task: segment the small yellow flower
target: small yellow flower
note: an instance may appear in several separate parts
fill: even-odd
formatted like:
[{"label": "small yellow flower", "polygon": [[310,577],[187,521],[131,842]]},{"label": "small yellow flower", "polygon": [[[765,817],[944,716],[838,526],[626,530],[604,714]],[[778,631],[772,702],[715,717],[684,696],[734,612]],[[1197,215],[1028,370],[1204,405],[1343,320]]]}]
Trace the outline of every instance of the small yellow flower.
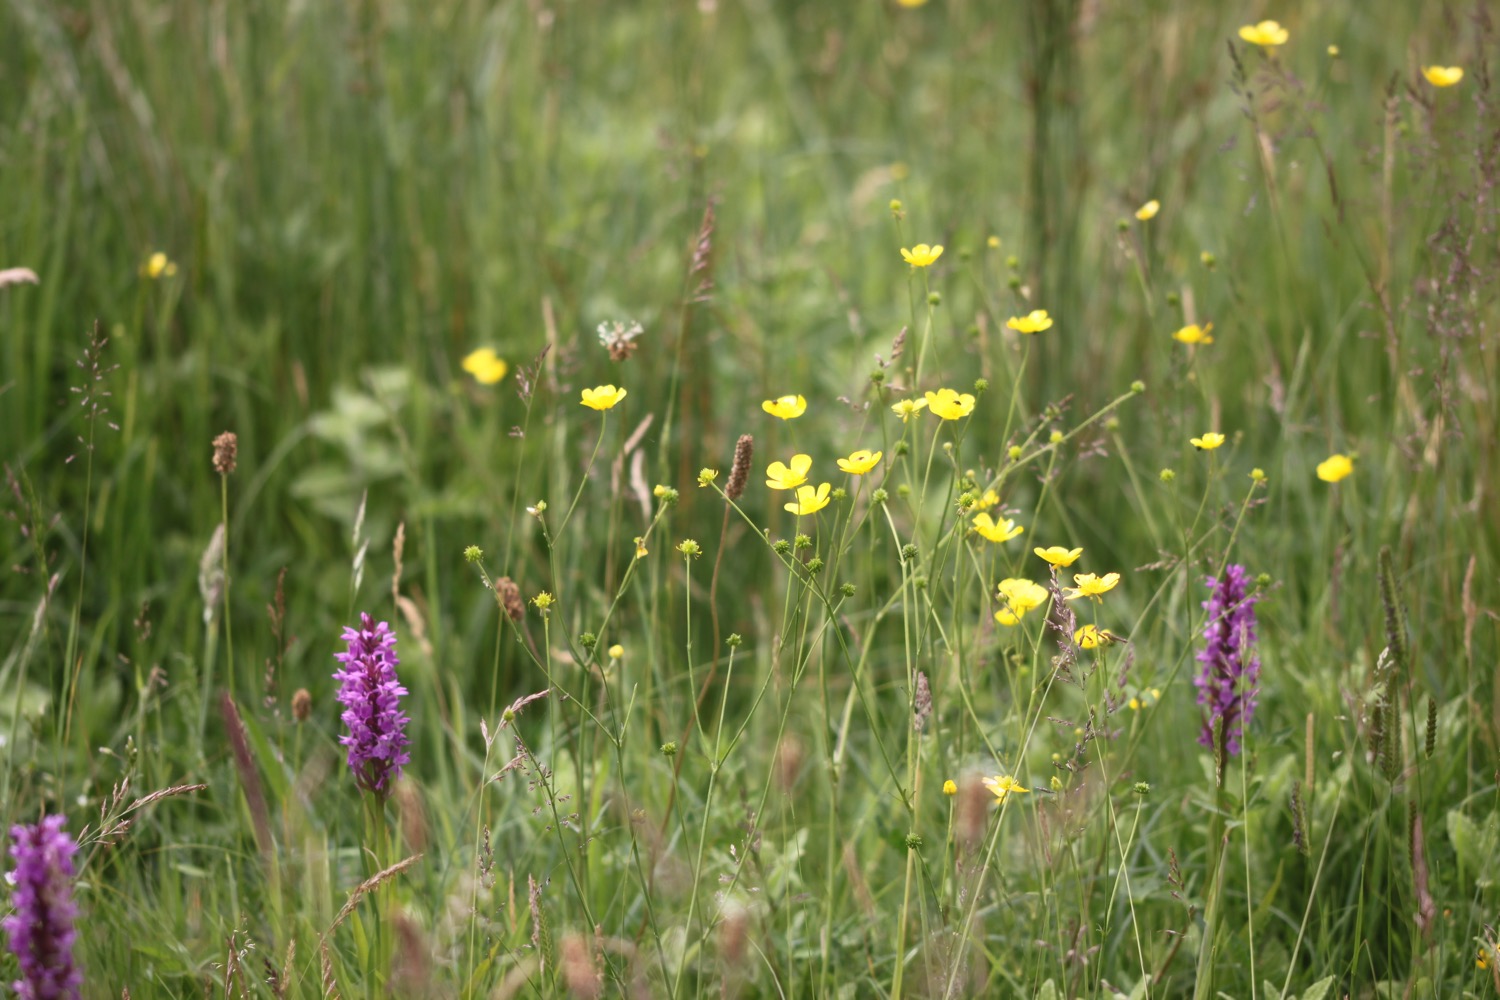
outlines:
[{"label": "small yellow flower", "polygon": [[1024,787],[1011,775],[995,775],[983,778],[983,785],[992,792],[999,803],[1005,802],[1007,796],[1013,793],[1029,793],[1030,789]]},{"label": "small yellow flower", "polygon": [[942,787],[943,794],[950,797],[956,795],[958,789],[956,784],[952,779],[948,779],[944,783]]},{"label": "small yellow flower", "polygon": [[635,558],[639,559],[643,558],[649,554],[649,550],[646,546],[644,537],[638,536],[634,538],[635,548]]},{"label": "small yellow flower", "polygon": [[917,8],[926,4],[929,0],[897,0],[899,6],[911,9]]},{"label": "small yellow flower", "polygon": [[784,420],[789,420],[800,416],[805,412],[807,404],[805,398],[800,395],[786,395],[773,400],[763,401],[762,408],[765,412]]},{"label": "small yellow flower", "polygon": [[1244,26],[1239,29],[1239,36],[1245,41],[1258,46],[1272,48],[1286,43],[1290,33],[1277,22],[1272,20],[1264,20],[1255,25]]},{"label": "small yellow flower", "polygon": [[623,645],[616,644],[609,647],[608,652],[608,656],[612,659],[618,660],[624,656],[625,652]]},{"label": "small yellow flower", "polygon": [[153,252],[140,268],[140,275],[153,280],[176,275],[177,271],[177,264],[170,260],[164,252]]},{"label": "small yellow flower", "polygon": [[1148,221],[1154,218],[1158,213],[1160,209],[1160,205],[1159,201],[1152,198],[1135,211],[1135,217],[1141,221]]},{"label": "small yellow flower", "polygon": [[1070,566],[1081,556],[1083,549],[1079,548],[1070,549],[1060,546],[1053,546],[1045,548],[1037,547],[1033,553],[1053,566],[1064,568]]},{"label": "small yellow flower", "polygon": [[1142,708],[1142,703],[1138,697],[1132,696],[1127,703],[1128,708],[1133,711],[1138,711]]},{"label": "small yellow flower", "polygon": [[994,520],[988,513],[981,512],[975,515],[972,521],[972,530],[991,542],[1000,543],[1013,539],[1024,532],[1024,527],[1018,525],[1011,519]]},{"label": "small yellow flower", "polygon": [[482,384],[491,385],[499,382],[508,371],[508,365],[492,348],[484,347],[471,352],[463,358],[460,366]]},{"label": "small yellow flower", "polygon": [[1267,478],[1266,474],[1263,469],[1256,467],[1249,473],[1249,477],[1254,482],[1258,484],[1263,484]]},{"label": "small yellow flower", "polygon": [[997,505],[1000,500],[998,493],[992,489],[987,489],[983,494],[974,504],[973,509],[976,511],[985,511]]},{"label": "small yellow flower", "polygon": [[893,404],[891,408],[894,413],[901,417],[903,423],[907,422],[909,418],[928,406],[927,399],[906,399]]},{"label": "small yellow flower", "polygon": [[790,467],[779,461],[772,462],[767,470],[767,487],[777,490],[787,490],[794,489],[804,484],[812,463],[811,457],[802,453],[792,456]]},{"label": "small yellow flower", "polygon": [[987,238],[987,247],[991,249],[999,249],[1001,246],[1001,239],[996,235],[992,235]]},{"label": "small yellow flower", "polygon": [[1050,596],[1047,589],[1027,579],[1021,578],[1006,578],[997,585],[998,594],[1004,605],[995,615],[996,621],[1007,627],[1015,626],[1026,613],[1044,605]]},{"label": "small yellow flower", "polygon": [[879,451],[872,452],[866,449],[861,449],[853,452],[846,458],[839,458],[836,463],[842,471],[854,475],[864,475],[878,465],[883,456],[883,452]]},{"label": "small yellow flower", "polygon": [[1460,67],[1455,66],[1451,67],[1430,66],[1422,68],[1422,73],[1428,83],[1436,87],[1443,88],[1455,85],[1461,81],[1464,75],[1464,70]]},{"label": "small yellow flower", "polygon": [[1210,322],[1201,326],[1194,324],[1183,327],[1172,334],[1173,339],[1185,344],[1193,345],[1210,344],[1214,342],[1211,332],[1214,323]]},{"label": "small yellow flower", "polygon": [[1333,44],[1327,45],[1327,55],[1332,58],[1338,58],[1340,55],[1340,50],[1339,46]]},{"label": "small yellow flower", "polygon": [[1353,459],[1349,456],[1336,453],[1317,465],[1316,470],[1317,475],[1320,480],[1331,483],[1337,483],[1353,473]]},{"label": "small yellow flower", "polygon": [[828,505],[831,486],[829,483],[822,483],[816,489],[810,485],[805,485],[798,488],[796,494],[797,498],[796,502],[784,504],[784,509],[800,517],[814,514]]},{"label": "small yellow flower", "polygon": [[583,388],[581,401],[582,405],[601,411],[608,410],[620,402],[627,394],[627,390],[606,384],[592,388]]},{"label": "small yellow flower", "polygon": [[1118,638],[1106,630],[1098,629],[1093,623],[1082,627],[1075,631],[1074,638],[1075,643],[1085,650],[1091,650],[1103,645],[1108,645]]},{"label": "small yellow flower", "polygon": [[918,244],[909,250],[905,248],[901,248],[901,254],[904,260],[914,267],[927,267],[934,263],[942,254],[944,249],[942,245],[930,246],[926,244]]},{"label": "small yellow flower", "polygon": [[959,394],[956,390],[945,388],[936,392],[928,391],[925,396],[930,412],[945,420],[957,420],[972,413],[975,405],[975,396],[968,393]]},{"label": "small yellow flower", "polygon": [[548,591],[543,591],[534,596],[531,602],[537,609],[544,612],[551,608],[556,599]]},{"label": "small yellow flower", "polygon": [[1488,969],[1490,958],[1488,949],[1482,946],[1478,948],[1476,960],[1476,967],[1482,970]]},{"label": "small yellow flower", "polygon": [[1024,334],[1034,334],[1052,328],[1053,322],[1046,310],[1040,309],[1033,311],[1024,317],[1010,317],[1007,321],[1007,327]]},{"label": "small yellow flower", "polygon": [[1114,588],[1120,580],[1120,573],[1112,572],[1099,577],[1094,574],[1075,574],[1074,578],[1076,586],[1068,590],[1065,594],[1066,599],[1071,600],[1081,597],[1088,597],[1096,600],[1101,596]]},{"label": "small yellow flower", "polygon": [[1197,449],[1201,451],[1210,451],[1218,448],[1224,443],[1225,439],[1224,435],[1216,432],[1209,432],[1200,437],[1191,438],[1190,443]]}]

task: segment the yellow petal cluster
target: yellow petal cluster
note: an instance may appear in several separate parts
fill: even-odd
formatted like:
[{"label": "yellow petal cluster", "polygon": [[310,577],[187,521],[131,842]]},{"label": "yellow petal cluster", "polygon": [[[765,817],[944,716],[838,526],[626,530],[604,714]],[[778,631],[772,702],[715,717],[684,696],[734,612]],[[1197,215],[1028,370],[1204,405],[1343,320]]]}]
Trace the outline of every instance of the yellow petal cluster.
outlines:
[{"label": "yellow petal cluster", "polygon": [[974,394],[960,393],[953,389],[943,388],[935,392],[929,391],[925,393],[926,404],[932,413],[945,420],[957,420],[972,413],[975,405]]},{"label": "yellow petal cluster", "polygon": [[796,502],[784,504],[784,509],[800,517],[813,514],[821,510],[828,505],[831,485],[825,482],[815,488],[810,485],[805,485],[798,488],[796,494],[797,498]]},{"label": "yellow petal cluster", "polygon": [[1017,793],[1029,793],[1030,789],[1023,787],[1013,775],[1004,774],[983,777],[983,785],[994,794],[998,803],[1003,803],[1010,794]]},{"label": "yellow petal cluster", "polygon": [[1044,548],[1040,547],[1034,548],[1034,554],[1055,567],[1070,567],[1081,555],[1084,549],[1080,548],[1068,549],[1061,546],[1053,546]]},{"label": "yellow petal cluster", "polygon": [[914,267],[927,267],[934,263],[942,254],[944,249],[943,245],[935,245],[919,244],[909,249],[903,247],[900,252],[904,260]]},{"label": "yellow petal cluster", "polygon": [[995,615],[996,622],[1008,627],[1016,625],[1026,613],[1044,605],[1050,596],[1046,588],[1028,579],[1020,578],[1008,578],[999,582],[997,589],[999,598],[1004,605]]},{"label": "yellow petal cluster", "polygon": [[1044,331],[1052,327],[1053,321],[1045,309],[1034,310],[1024,317],[1010,317],[1007,321],[1007,327],[1024,334],[1033,334]]},{"label": "yellow petal cluster", "polygon": [[773,400],[763,401],[762,409],[767,413],[784,420],[789,420],[800,416],[805,412],[807,405],[805,398],[801,395],[785,395]]},{"label": "yellow petal cluster", "polygon": [[1245,41],[1263,47],[1271,48],[1285,44],[1289,38],[1289,32],[1274,20],[1264,20],[1257,24],[1244,26],[1239,29],[1239,37]]},{"label": "yellow petal cluster", "polygon": [[899,401],[891,406],[892,412],[901,417],[903,424],[918,412],[927,407],[928,403],[927,399],[907,399]]},{"label": "yellow petal cluster", "polygon": [[471,375],[482,384],[491,385],[499,382],[508,371],[508,364],[499,357],[493,348],[485,347],[474,350],[464,357],[461,363],[463,370]]},{"label": "yellow petal cluster", "polygon": [[1197,449],[1203,451],[1210,451],[1219,448],[1225,441],[1224,435],[1216,432],[1210,432],[1198,437],[1191,438],[1190,443]]},{"label": "yellow petal cluster", "polygon": [[1209,322],[1201,327],[1195,323],[1181,328],[1172,334],[1173,339],[1188,345],[1212,344],[1214,340],[1211,334],[1213,323]]},{"label": "yellow petal cluster", "polygon": [[1091,650],[1103,645],[1107,645],[1117,640],[1116,636],[1106,630],[1098,629],[1093,623],[1082,627],[1075,631],[1074,640],[1077,645],[1086,650]]},{"label": "yellow petal cluster", "polygon": [[164,252],[153,252],[140,268],[141,276],[154,280],[175,275],[178,269],[176,263],[171,261]]},{"label": "yellow petal cluster", "polygon": [[1429,84],[1436,87],[1442,88],[1455,85],[1463,79],[1464,71],[1461,67],[1428,66],[1422,68],[1422,74]]},{"label": "yellow petal cluster", "polygon": [[777,490],[789,490],[797,488],[807,481],[807,474],[811,467],[812,461],[809,455],[799,454],[793,456],[789,466],[779,461],[772,462],[767,470],[767,487]]},{"label": "yellow petal cluster", "polygon": [[1160,205],[1159,201],[1152,198],[1135,211],[1135,217],[1141,221],[1148,221],[1154,218],[1158,213],[1160,209]]},{"label": "yellow petal cluster", "polygon": [[627,390],[608,384],[582,390],[582,405],[601,411],[610,409],[620,402],[627,394]]},{"label": "yellow petal cluster", "polygon": [[1335,484],[1353,473],[1353,461],[1350,456],[1336,453],[1318,464],[1316,468],[1317,475],[1320,480]]},{"label": "yellow petal cluster", "polygon": [[861,449],[853,452],[846,458],[839,458],[836,463],[842,471],[854,475],[864,475],[878,465],[883,456],[883,452],[879,451],[872,452],[866,449]]},{"label": "yellow petal cluster", "polygon": [[1075,587],[1065,592],[1066,599],[1073,600],[1082,597],[1088,597],[1096,600],[1101,596],[1111,590],[1119,583],[1120,574],[1116,572],[1110,572],[1101,577],[1091,573],[1074,575]]},{"label": "yellow petal cluster", "polygon": [[1018,525],[1011,519],[994,520],[988,513],[981,512],[975,515],[972,521],[972,530],[991,542],[1000,543],[1013,539],[1024,532],[1024,527]]}]

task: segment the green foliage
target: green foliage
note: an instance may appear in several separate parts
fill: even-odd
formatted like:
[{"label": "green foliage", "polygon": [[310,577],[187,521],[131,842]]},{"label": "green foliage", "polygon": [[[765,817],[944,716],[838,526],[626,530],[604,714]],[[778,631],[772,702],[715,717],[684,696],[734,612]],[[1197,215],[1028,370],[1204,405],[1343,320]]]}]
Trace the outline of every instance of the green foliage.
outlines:
[{"label": "green foliage", "polygon": [[[0,282],[0,557],[0,827],[61,811],[79,842],[80,958],[92,995],[281,997],[589,995],[1199,997],[1449,996],[1495,988],[1497,579],[1496,311],[1500,170],[1494,10],[1389,4],[1376,21],[1338,3],[1285,12],[1290,40],[1270,51],[1240,41],[1244,12],[1180,0],[879,3],[230,2],[10,3],[0,8],[0,269],[28,266],[40,281]],[[388,800],[361,799],[345,767],[332,655],[362,610],[397,629],[412,763]],[[1195,701],[1209,577],[1244,564],[1257,600],[1261,690],[1239,754]],[[768,465],[808,454],[807,495],[767,488]],[[238,435],[238,469],[215,473],[209,443],[226,428]],[[1063,601],[1075,573],[1113,573],[1119,585]],[[1467,68],[1457,86],[1434,88],[1418,72],[1428,61]],[[969,530],[980,512],[1025,534],[994,542]],[[883,456],[867,473],[844,474],[835,461],[863,448]],[[582,389],[628,388],[612,409],[580,406]],[[1052,576],[1032,547],[1084,550]],[[996,586],[1031,579],[1044,595],[1028,605]],[[808,405],[787,420],[761,404],[790,394]],[[1334,454],[1353,459],[1347,478],[1317,471]]]}]

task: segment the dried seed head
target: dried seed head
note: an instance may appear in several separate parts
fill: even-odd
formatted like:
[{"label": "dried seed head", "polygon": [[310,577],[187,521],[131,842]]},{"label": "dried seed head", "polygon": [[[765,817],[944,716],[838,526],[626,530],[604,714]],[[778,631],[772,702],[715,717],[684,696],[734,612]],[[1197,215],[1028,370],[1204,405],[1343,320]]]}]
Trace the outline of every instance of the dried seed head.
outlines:
[{"label": "dried seed head", "polygon": [[312,714],[312,698],[310,692],[305,688],[299,688],[292,696],[292,711],[294,719],[298,722],[305,722]]},{"label": "dried seed head", "polygon": [[924,672],[918,670],[915,688],[914,701],[914,717],[913,721],[915,732],[922,733],[927,718],[932,714],[932,699],[929,683]]},{"label": "dried seed head", "polygon": [[794,735],[789,733],[782,740],[777,750],[775,771],[779,785],[783,792],[790,792],[797,780],[805,756],[802,742]]},{"label": "dried seed head", "polygon": [[718,940],[720,956],[726,967],[731,969],[740,967],[743,963],[747,948],[749,916],[745,907],[735,900],[727,900],[722,911],[723,918],[719,928]]},{"label": "dried seed head", "polygon": [[753,454],[753,437],[749,435],[742,435],[737,442],[730,476],[725,491],[726,496],[731,500],[737,499],[743,494],[748,482]]},{"label": "dried seed head", "polygon": [[592,1000],[600,996],[602,987],[599,974],[594,965],[588,944],[582,935],[570,934],[561,941],[560,961],[562,977],[571,996]]},{"label": "dried seed head", "polygon": [[212,460],[215,471],[223,477],[235,472],[237,460],[237,435],[231,431],[225,431],[213,439],[213,455]]},{"label": "dried seed head", "polygon": [[967,849],[973,850],[982,842],[988,821],[988,809],[993,797],[977,774],[968,774],[961,781],[956,802],[955,828],[959,842]]},{"label": "dried seed head", "polygon": [[518,586],[509,576],[502,576],[495,581],[494,586],[497,602],[511,620],[519,622],[525,617],[525,604]]}]

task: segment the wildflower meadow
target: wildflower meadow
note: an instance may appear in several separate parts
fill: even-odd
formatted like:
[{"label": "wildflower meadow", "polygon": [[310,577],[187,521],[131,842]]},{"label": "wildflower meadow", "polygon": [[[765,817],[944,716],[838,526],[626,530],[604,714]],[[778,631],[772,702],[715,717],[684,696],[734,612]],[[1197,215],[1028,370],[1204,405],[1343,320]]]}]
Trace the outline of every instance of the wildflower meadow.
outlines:
[{"label": "wildflower meadow", "polygon": [[963,997],[1424,1000],[1500,993],[1500,709],[1500,440],[1500,99],[1494,2],[1209,4],[1187,0],[350,0],[5,0],[0,14],[0,996],[55,998]]}]

